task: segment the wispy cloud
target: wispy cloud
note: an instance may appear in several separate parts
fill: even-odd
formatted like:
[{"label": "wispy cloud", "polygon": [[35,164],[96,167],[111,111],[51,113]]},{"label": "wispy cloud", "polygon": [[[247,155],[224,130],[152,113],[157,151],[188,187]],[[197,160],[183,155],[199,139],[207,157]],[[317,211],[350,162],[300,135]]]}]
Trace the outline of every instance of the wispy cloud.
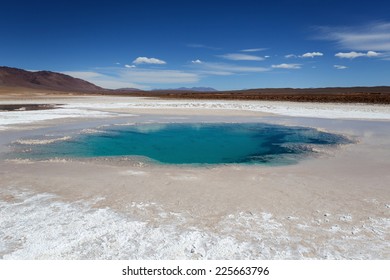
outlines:
[{"label": "wispy cloud", "polygon": [[319,27],[318,29],[320,33],[317,39],[322,39],[326,40],[335,41],[338,45],[340,47],[344,49],[351,49],[361,51],[371,50],[376,51],[390,51],[390,23],[386,22],[375,22],[367,25],[351,27]]},{"label": "wispy cloud", "polygon": [[93,71],[66,71],[61,73],[69,75],[73,77],[78,78],[85,80],[102,87],[110,89],[127,88],[132,88],[147,89],[147,86],[142,85],[131,82],[116,75],[109,75]]},{"label": "wispy cloud", "polygon": [[284,58],[295,58],[298,56],[294,54],[289,54],[284,56],[286,57]]},{"label": "wispy cloud", "polygon": [[162,60],[155,58],[142,57],[138,57],[132,62],[135,64],[160,64],[158,65],[166,64],[166,62]]},{"label": "wispy cloud", "polygon": [[188,44],[185,46],[192,48],[201,48],[213,50],[220,50],[221,48],[210,46],[202,44],[190,43],[192,44]]},{"label": "wispy cloud", "polygon": [[60,73],[62,73],[74,77],[82,79],[87,80],[95,79],[103,77],[104,75],[100,73],[92,71],[64,71]]},{"label": "wispy cloud", "polygon": [[319,52],[308,52],[303,54],[299,57],[306,58],[313,58],[317,56],[323,56],[323,53]]},{"label": "wispy cloud", "polygon": [[240,51],[242,52],[257,52],[267,50],[267,48],[251,48],[249,49],[244,49]]},{"label": "wispy cloud", "polygon": [[333,67],[339,70],[347,69],[349,67],[342,65],[333,65]]},{"label": "wispy cloud", "polygon": [[281,63],[283,64],[274,65],[270,66],[273,68],[280,69],[299,69],[301,68],[301,64],[291,64]]},{"label": "wispy cloud", "polygon": [[245,54],[239,53],[228,53],[230,54],[219,55],[219,57],[229,60],[238,61],[260,61],[264,60],[264,58],[259,56]]},{"label": "wispy cloud", "polygon": [[283,56],[286,58],[311,58],[323,56],[324,54],[320,52],[309,52],[305,53],[301,55],[290,54]]},{"label": "wispy cloud", "polygon": [[112,89],[129,87],[143,89],[149,89],[153,85],[163,84],[192,83],[198,82],[200,78],[199,74],[191,72],[176,70],[154,70],[135,68],[124,68],[113,67],[109,68],[99,68],[92,71],[68,71],[63,73],[79,78],[83,79],[105,88],[110,88]]},{"label": "wispy cloud", "polygon": [[366,53],[351,51],[353,52],[346,52],[348,53],[340,52],[335,54],[336,57],[343,58],[353,59],[359,57],[377,57],[381,55],[380,53],[373,51],[369,51]]},{"label": "wispy cloud", "polygon": [[194,60],[190,61],[194,64],[199,64],[204,63],[199,59]]},{"label": "wispy cloud", "polygon": [[120,73],[120,76],[134,82],[139,83],[153,84],[162,83],[166,84],[173,83],[191,83],[196,82],[200,79],[197,74],[178,70],[154,70],[152,71],[144,69],[133,69],[130,71],[124,71]]},{"label": "wispy cloud", "polygon": [[105,88],[115,89],[118,88],[130,88],[149,89],[159,87],[170,84],[191,84],[199,82],[203,78],[213,76],[220,76],[237,75],[270,71],[270,68],[244,66],[231,63],[217,63],[207,62],[196,59],[186,66],[191,69],[184,70],[174,69],[170,70],[166,69],[157,69],[143,68],[138,65],[132,65],[128,64],[111,67],[94,68],[90,70],[82,71],[68,71],[63,73],[83,79]]},{"label": "wispy cloud", "polygon": [[193,65],[198,72],[203,74],[216,75],[230,75],[243,73],[247,73],[262,72],[269,71],[269,68],[260,67],[256,67],[242,66],[233,64],[223,63],[218,63],[204,62],[201,64]]}]

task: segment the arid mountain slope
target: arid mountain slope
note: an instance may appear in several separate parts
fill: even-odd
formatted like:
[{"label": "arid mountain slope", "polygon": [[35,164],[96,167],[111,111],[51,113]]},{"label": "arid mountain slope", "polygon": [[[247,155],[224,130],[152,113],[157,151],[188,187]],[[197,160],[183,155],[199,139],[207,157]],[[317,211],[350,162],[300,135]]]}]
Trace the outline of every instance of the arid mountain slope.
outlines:
[{"label": "arid mountain slope", "polygon": [[6,67],[0,67],[0,87],[16,87],[25,88],[40,89],[62,91],[91,92],[99,92],[104,91],[104,89],[86,81],[63,74],[55,72],[47,71],[40,71],[34,72],[16,68]]}]

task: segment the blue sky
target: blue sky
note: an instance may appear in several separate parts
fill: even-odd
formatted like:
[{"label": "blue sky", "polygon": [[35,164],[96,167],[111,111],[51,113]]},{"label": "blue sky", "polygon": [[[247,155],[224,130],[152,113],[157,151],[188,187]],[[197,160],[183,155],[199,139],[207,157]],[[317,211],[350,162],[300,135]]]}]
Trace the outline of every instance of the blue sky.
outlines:
[{"label": "blue sky", "polygon": [[36,70],[49,70],[61,72],[90,81],[98,85],[109,88],[135,87],[143,89],[203,86],[209,86],[220,90],[233,89],[276,87],[313,87],[390,85],[390,1],[306,0],[277,1],[244,0],[236,1],[147,1],[41,1],[3,1],[0,11],[0,65]]}]

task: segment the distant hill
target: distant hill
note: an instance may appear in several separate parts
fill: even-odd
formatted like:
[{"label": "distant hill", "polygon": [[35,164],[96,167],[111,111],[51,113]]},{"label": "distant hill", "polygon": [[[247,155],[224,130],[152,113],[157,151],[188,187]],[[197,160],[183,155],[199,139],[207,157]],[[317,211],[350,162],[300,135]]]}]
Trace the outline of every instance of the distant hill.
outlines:
[{"label": "distant hill", "polygon": [[209,87],[190,87],[192,88],[186,87],[179,87],[179,88],[161,89],[155,89],[155,91],[182,91],[199,92],[212,92],[217,91],[216,89]]},{"label": "distant hill", "polygon": [[38,71],[34,72],[16,68],[6,67],[0,67],[0,86],[7,87],[15,87],[50,90],[61,91],[91,92],[101,92],[106,90],[104,89],[84,80],[72,77],[71,76],[55,72],[47,71]]}]

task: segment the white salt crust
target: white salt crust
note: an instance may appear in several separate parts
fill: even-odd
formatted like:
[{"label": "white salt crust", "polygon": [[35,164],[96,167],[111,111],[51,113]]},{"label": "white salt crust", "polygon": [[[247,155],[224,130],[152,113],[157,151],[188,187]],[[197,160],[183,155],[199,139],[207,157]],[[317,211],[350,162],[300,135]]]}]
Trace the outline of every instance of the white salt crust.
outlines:
[{"label": "white salt crust", "polygon": [[249,101],[231,101],[227,100],[217,101],[208,100],[204,101],[192,100],[164,100],[141,98],[126,98],[126,102],[119,98],[117,102],[106,102],[104,98],[100,99],[96,98],[86,99],[82,102],[76,102],[71,100],[61,108],[49,110],[21,111],[14,111],[0,112],[0,130],[4,130],[12,126],[50,120],[65,118],[103,118],[119,116],[131,116],[130,114],[114,112],[109,112],[109,110],[122,109],[172,109],[225,110],[238,110],[259,112],[298,117],[308,117],[338,119],[349,119],[390,120],[390,106],[382,105],[356,104],[297,103],[291,102]]},{"label": "white salt crust", "polygon": [[349,224],[353,218],[347,214],[328,214],[327,218],[336,217],[333,223],[325,220],[305,221],[298,217],[275,218],[271,213],[236,212],[221,218],[212,229],[189,226],[188,220],[192,218],[184,213],[167,212],[160,206],[153,203],[129,203],[128,208],[136,208],[142,211],[152,210],[158,214],[147,221],[126,212],[120,213],[108,208],[98,208],[93,205],[104,198],[87,201],[66,202],[51,194],[45,193],[37,194],[9,187],[0,189],[0,258],[7,259],[312,259],[386,259],[390,257],[389,246],[390,218],[381,217],[369,217],[357,224]]}]

